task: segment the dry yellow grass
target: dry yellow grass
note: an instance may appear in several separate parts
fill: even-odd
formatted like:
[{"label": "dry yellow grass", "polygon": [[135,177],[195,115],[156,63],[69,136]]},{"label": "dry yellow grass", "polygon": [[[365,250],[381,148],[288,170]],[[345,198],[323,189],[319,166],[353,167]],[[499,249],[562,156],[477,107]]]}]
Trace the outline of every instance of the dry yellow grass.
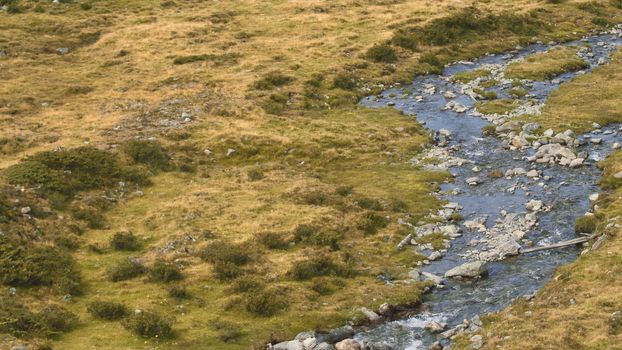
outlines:
[{"label": "dry yellow grass", "polygon": [[575,71],[589,67],[589,64],[577,56],[577,49],[570,47],[553,48],[546,52],[534,54],[526,57],[524,61],[511,64],[507,67],[506,76],[512,79],[526,79],[540,81],[551,79],[563,73]]}]

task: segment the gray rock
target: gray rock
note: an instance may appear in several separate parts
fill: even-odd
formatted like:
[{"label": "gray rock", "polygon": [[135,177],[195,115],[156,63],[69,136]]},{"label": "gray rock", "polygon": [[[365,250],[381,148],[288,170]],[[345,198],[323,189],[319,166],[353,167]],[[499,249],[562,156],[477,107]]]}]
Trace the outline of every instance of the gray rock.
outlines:
[{"label": "gray rock", "polygon": [[356,340],[352,339],[345,339],[335,344],[335,349],[338,350],[361,350],[361,345]]},{"label": "gray rock", "polygon": [[306,331],[308,332],[302,332],[296,335],[297,336],[293,339],[296,340],[303,341],[310,338],[315,338],[316,335],[315,332],[311,331]]},{"label": "gray rock", "polygon": [[57,51],[58,54],[63,55],[67,54],[69,52],[69,48],[58,48]]},{"label": "gray rock", "polygon": [[540,128],[540,125],[537,123],[527,123],[523,125],[522,130],[529,133],[532,133],[539,128]]},{"label": "gray rock", "polygon": [[316,345],[312,350],[335,350],[335,347],[328,343],[324,342]]},{"label": "gray rock", "polygon": [[487,273],[484,262],[480,261],[473,262],[469,262],[453,268],[446,272],[444,276],[447,278],[455,278],[459,277],[464,278],[474,278],[479,277]]},{"label": "gray rock", "polygon": [[427,280],[431,281],[437,285],[439,285],[443,283],[443,278],[434,274],[427,272],[423,271],[425,272],[421,272],[421,273],[426,281]]},{"label": "gray rock", "polygon": [[380,320],[381,318],[378,314],[373,311],[364,307],[360,309],[362,310],[361,311],[366,318],[371,322],[376,322]]},{"label": "gray rock", "polygon": [[348,338],[351,338],[354,334],[354,329],[350,326],[346,326],[334,329],[333,329],[327,334],[317,335],[318,344],[324,342],[334,344]]},{"label": "gray rock", "polygon": [[471,178],[467,178],[466,181],[469,185],[477,185],[482,183],[482,180],[478,177],[469,177]]},{"label": "gray rock", "polygon": [[471,347],[474,349],[480,349],[483,345],[483,339],[482,335],[475,335],[470,338],[471,343]]},{"label": "gray rock", "polygon": [[425,329],[431,333],[439,333],[443,331],[446,327],[446,324],[441,324],[435,321],[434,321],[427,323],[424,327]]},{"label": "gray rock", "polygon": [[279,343],[272,346],[272,350],[305,350],[301,341],[295,340],[291,340],[293,341],[288,341]]}]

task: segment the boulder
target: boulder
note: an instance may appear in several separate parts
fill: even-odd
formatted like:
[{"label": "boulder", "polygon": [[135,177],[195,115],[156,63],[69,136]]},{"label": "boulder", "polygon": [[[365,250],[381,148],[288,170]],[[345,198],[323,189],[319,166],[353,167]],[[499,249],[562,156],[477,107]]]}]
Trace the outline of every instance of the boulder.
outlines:
[{"label": "boulder", "polygon": [[470,338],[471,346],[474,349],[478,349],[482,348],[483,344],[483,339],[482,335],[475,335]]},{"label": "boulder", "polygon": [[439,333],[443,331],[446,327],[446,324],[441,324],[435,321],[434,321],[427,323],[424,327],[425,329],[431,333]]},{"label": "boulder", "polygon": [[466,181],[468,184],[474,186],[482,183],[482,180],[478,177],[469,177],[471,178],[467,178]]},{"label": "boulder", "polygon": [[351,338],[354,334],[354,329],[350,326],[346,326],[334,329],[333,329],[327,334],[317,335],[317,342],[320,343],[325,342],[329,343],[334,344],[348,338]]},{"label": "boulder", "polygon": [[317,344],[314,348],[313,346],[313,350],[335,350],[335,347],[328,343],[324,342]]},{"label": "boulder", "polygon": [[291,340],[293,341],[288,341],[279,343],[272,346],[272,350],[304,350],[304,347],[301,341],[295,340]]},{"label": "boulder", "polygon": [[421,275],[425,278],[423,279],[428,280],[432,282],[437,285],[439,285],[443,283],[443,278],[434,274],[427,272],[423,271],[425,272],[421,272]]},{"label": "boulder", "polygon": [[484,262],[480,261],[476,261],[474,262],[469,262],[453,268],[446,272],[444,276],[447,278],[474,278],[482,276],[487,273]]},{"label": "boulder", "polygon": [[543,202],[540,200],[530,200],[525,206],[527,207],[525,208],[531,211],[540,211],[543,207]]},{"label": "boulder", "polygon": [[569,167],[572,168],[576,168],[582,166],[584,162],[584,158],[577,158],[571,161],[570,160]]},{"label": "boulder", "polygon": [[373,311],[364,307],[360,309],[362,310],[361,311],[368,321],[372,322],[373,323],[379,321],[381,318],[378,314]]},{"label": "boulder", "polygon": [[352,339],[345,339],[335,344],[335,349],[338,350],[361,350],[361,345],[356,340]]}]

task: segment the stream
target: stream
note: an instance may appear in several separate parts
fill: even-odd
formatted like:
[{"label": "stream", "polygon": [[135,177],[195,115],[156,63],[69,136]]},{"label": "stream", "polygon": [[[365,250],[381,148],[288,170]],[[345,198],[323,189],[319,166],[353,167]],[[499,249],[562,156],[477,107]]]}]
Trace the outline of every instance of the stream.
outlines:
[{"label": "stream", "polygon": [[[599,191],[597,183],[601,173],[594,164],[612,152],[614,143],[622,141],[622,131],[619,125],[597,126],[589,133],[575,137],[576,152],[587,152],[583,166],[573,168],[556,164],[531,162],[526,159],[534,155],[537,147],[508,148],[508,141],[492,136],[482,136],[482,129],[491,119],[474,111],[475,100],[464,91],[464,85],[448,79],[454,74],[486,67],[503,68],[510,62],[534,53],[545,51],[554,46],[590,46],[581,55],[591,66],[583,71],[566,73],[547,81],[527,83],[528,96],[523,101],[534,101],[526,111],[544,103],[551,92],[577,76],[608,62],[610,54],[622,43],[620,30],[610,32],[562,44],[536,44],[499,55],[489,55],[472,62],[462,62],[446,67],[442,75],[418,76],[411,85],[388,89],[380,94],[364,98],[359,104],[371,108],[394,107],[408,116],[416,115],[417,120],[433,132],[442,130],[451,135],[446,145],[440,146],[453,157],[465,160],[447,168],[455,177],[455,181],[441,186],[442,199],[459,204],[464,220],[461,224],[462,235],[454,239],[442,258],[418,269],[441,277],[447,270],[474,259],[478,251],[486,251],[486,231],[465,228],[464,222],[479,218],[485,218],[484,224],[487,231],[508,213],[527,213],[526,202],[540,199],[546,208],[536,212],[537,223],[517,242],[524,246],[526,242],[541,246],[575,238],[574,220],[590,211],[589,195]],[[436,288],[425,296],[426,311],[409,318],[385,323],[359,331],[354,338],[375,348],[406,349],[426,349],[439,340],[444,347],[450,344],[449,340],[427,331],[424,326],[432,321],[443,323],[450,329],[477,315],[498,311],[508,306],[513,299],[535,293],[551,278],[556,267],[573,261],[582,250],[579,246],[520,255],[487,263],[488,277],[472,281],[445,279],[443,288]],[[508,98],[511,85],[506,81],[485,89],[496,92],[499,98]],[[507,175],[506,170],[517,168],[539,171],[538,176]],[[460,111],[445,107],[450,100],[467,109]],[[477,185],[467,184],[466,179],[476,176],[482,181]],[[499,170],[507,176],[490,176],[492,170]],[[448,99],[447,91],[453,92]]]}]

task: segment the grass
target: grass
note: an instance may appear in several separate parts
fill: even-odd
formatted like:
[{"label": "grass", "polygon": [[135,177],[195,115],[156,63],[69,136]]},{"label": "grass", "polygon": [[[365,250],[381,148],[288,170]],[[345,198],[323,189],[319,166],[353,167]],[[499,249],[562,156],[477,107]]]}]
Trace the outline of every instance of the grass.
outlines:
[{"label": "grass", "polygon": [[526,57],[524,61],[510,64],[507,68],[505,73],[507,78],[514,79],[526,79],[538,81],[542,81],[551,79],[561,74],[581,70],[589,67],[589,64],[577,56],[577,49],[572,47],[561,47],[552,49],[546,52],[534,54]]},{"label": "grass", "polygon": [[[359,314],[360,307],[377,308],[381,303],[416,304],[425,285],[386,285],[375,278],[381,274],[400,280],[423,258],[412,250],[394,251],[401,238],[397,218],[423,217],[437,209],[440,203],[432,194],[450,175],[411,167],[409,160],[423,150],[430,139],[415,119],[389,109],[368,110],[355,107],[359,97],[377,92],[389,83],[410,81],[416,73],[437,72],[448,62],[506,50],[533,40],[564,40],[597,28],[591,13],[571,5],[548,5],[530,0],[478,2],[476,11],[461,3],[412,1],[373,1],[360,6],[344,0],[323,3],[319,13],[316,1],[259,2],[254,0],[223,2],[168,1],[164,2],[104,0],[85,7],[77,2],[48,3],[25,0],[19,2],[20,13],[1,14],[0,49],[8,54],[0,62],[12,68],[1,72],[0,99],[1,169],[17,165],[23,159],[58,146],[70,151],[88,145],[105,155],[89,166],[72,169],[71,175],[42,161],[28,169],[33,173],[26,192],[0,202],[2,232],[42,232],[41,245],[55,246],[54,236],[69,235],[78,241],[72,250],[56,246],[71,269],[61,276],[80,276],[78,284],[84,291],[65,306],[81,320],[80,326],[51,340],[53,347],[72,350],[85,348],[134,349],[142,347],[232,349],[265,346],[266,340],[287,340],[300,331],[340,326]],[[67,185],[73,200],[64,204],[51,192],[35,201],[53,214],[26,223],[10,203],[39,195],[29,187],[55,183]],[[99,300],[147,311],[113,322],[91,316],[87,306]],[[19,290],[19,298],[39,304],[58,300],[61,284],[57,280]],[[134,250],[104,248],[117,232],[134,232],[141,242]],[[277,233],[266,240],[256,239],[259,233]],[[173,289],[182,275],[184,291]],[[70,49],[64,56],[57,53],[60,47]]]},{"label": "grass", "polygon": [[485,114],[504,114],[510,112],[519,106],[517,102],[513,100],[509,99],[499,99],[495,100],[483,101],[478,101],[475,105],[478,111]]},{"label": "grass", "polygon": [[[541,116],[532,116],[531,118],[541,124],[542,128],[566,129],[570,128],[578,132],[583,132],[589,130],[594,122],[604,125],[620,121],[622,117],[622,110],[618,102],[619,98],[617,92],[620,87],[620,79],[622,75],[620,64],[622,57],[622,53],[618,51],[612,56],[612,62],[603,66],[596,68],[592,73],[580,76],[568,83],[561,86],[559,90],[553,91],[550,96]],[[607,84],[601,83],[607,80]]]},{"label": "grass", "polygon": [[457,73],[456,74],[452,76],[452,80],[463,83],[467,83],[478,78],[481,78],[490,76],[491,72],[488,70],[482,69],[478,69],[476,70],[468,71]]}]

